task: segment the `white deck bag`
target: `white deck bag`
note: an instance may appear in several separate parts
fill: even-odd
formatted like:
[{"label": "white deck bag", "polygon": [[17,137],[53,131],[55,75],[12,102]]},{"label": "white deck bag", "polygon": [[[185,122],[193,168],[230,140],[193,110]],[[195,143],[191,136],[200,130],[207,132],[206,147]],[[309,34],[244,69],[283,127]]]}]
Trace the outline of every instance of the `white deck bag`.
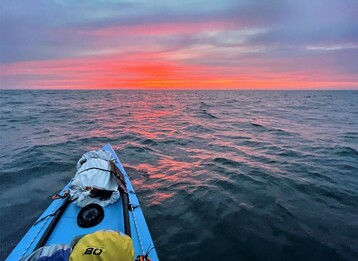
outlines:
[{"label": "white deck bag", "polygon": [[[75,202],[79,207],[83,207],[89,204],[94,203],[101,205],[103,207],[115,203],[119,199],[120,195],[117,182],[110,172],[110,165],[109,161],[114,159],[111,153],[106,151],[99,150],[97,151],[92,151],[85,153],[77,163],[77,172],[70,186],[70,191],[71,199],[77,199]],[[92,190],[113,191],[110,197],[105,199],[97,197],[93,197]]]}]

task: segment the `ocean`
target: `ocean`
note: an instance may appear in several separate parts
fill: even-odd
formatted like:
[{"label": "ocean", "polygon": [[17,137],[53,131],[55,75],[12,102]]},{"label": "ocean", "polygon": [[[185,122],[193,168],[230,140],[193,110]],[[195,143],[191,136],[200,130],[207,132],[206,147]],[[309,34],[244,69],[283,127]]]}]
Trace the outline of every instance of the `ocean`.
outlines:
[{"label": "ocean", "polygon": [[130,176],[140,201],[159,256],[161,260],[358,260],[358,91],[79,91],[11,91],[1,90],[0,95],[0,260],[4,259],[50,202],[52,195],[60,190],[75,174],[77,161],[85,151],[99,149],[108,142],[113,146]]}]

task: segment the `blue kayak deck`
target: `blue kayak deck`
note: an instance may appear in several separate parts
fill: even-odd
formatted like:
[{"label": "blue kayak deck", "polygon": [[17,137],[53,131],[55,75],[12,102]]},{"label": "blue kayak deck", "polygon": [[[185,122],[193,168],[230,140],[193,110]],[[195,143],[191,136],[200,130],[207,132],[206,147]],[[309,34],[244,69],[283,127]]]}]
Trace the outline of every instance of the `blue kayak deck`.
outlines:
[{"label": "blue kayak deck", "polygon": [[[67,206],[46,242],[45,245],[58,244],[65,244],[70,245],[73,239],[78,236],[94,232],[99,230],[106,229],[115,230],[124,233],[123,206],[120,198],[116,203],[109,205],[104,208],[104,219],[97,225],[90,228],[82,228],[77,225],[77,216],[81,208],[72,203]],[[153,242],[137,197],[129,178],[118,157],[111,146],[108,144],[103,147],[103,150],[111,152],[115,158],[115,163],[124,176],[128,192],[130,207],[129,216],[131,235],[135,252],[135,257],[139,255],[144,255],[150,248],[151,250],[148,256],[154,261],[158,260],[158,258]],[[18,260],[32,253],[54,217],[54,215],[64,202],[64,199],[58,199],[53,201],[49,207],[44,212],[41,216],[29,230],[7,258],[7,260]],[[70,181],[59,194],[63,194],[68,188],[71,183]]]},{"label": "blue kayak deck", "polygon": [[124,231],[123,214],[123,208],[120,199],[117,202],[104,208],[104,219],[97,225],[93,227],[87,228],[82,228],[77,225],[77,216],[81,208],[74,204],[70,204],[66,209],[61,218],[57,224],[46,243],[47,245],[54,244],[65,244],[70,245],[72,239],[78,236],[94,232],[99,230],[108,229],[119,231]]}]

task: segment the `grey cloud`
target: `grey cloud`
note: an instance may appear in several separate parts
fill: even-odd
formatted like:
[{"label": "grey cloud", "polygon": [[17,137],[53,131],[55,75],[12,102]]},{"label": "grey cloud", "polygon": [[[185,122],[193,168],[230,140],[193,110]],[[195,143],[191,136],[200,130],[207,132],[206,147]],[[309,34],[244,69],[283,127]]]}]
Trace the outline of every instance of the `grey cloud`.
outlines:
[{"label": "grey cloud", "polygon": [[1,26],[0,30],[1,44],[0,55],[1,59],[1,63],[9,63],[19,61],[49,59],[63,58],[76,56],[80,52],[92,47],[94,41],[88,36],[79,34],[74,30],[70,30],[75,25],[87,21],[93,22],[101,20],[105,17],[117,14],[116,10],[121,10],[123,11],[132,9],[138,4],[134,3],[112,1],[108,2],[104,5],[98,6],[97,1],[56,1],[13,1],[7,0],[2,3]]},{"label": "grey cloud", "polygon": [[16,1],[4,0],[1,28],[1,63],[30,60],[63,58],[77,56],[88,51],[114,46],[119,47],[133,44],[142,36],[134,36],[118,39],[118,36],[102,39],[79,33],[79,31],[119,26],[168,24],[175,23],[185,23],[189,25],[193,23],[219,21],[230,22],[233,26],[228,30],[255,29],[259,28],[266,29],[261,32],[247,37],[246,42],[227,41],[228,37],[232,37],[229,31],[224,29],[215,36],[196,34],[161,36],[147,36],[140,40],[155,42],[162,46],[163,50],[171,49],[175,50],[196,45],[208,45],[232,48],[245,46],[264,47],[267,53],[258,54],[265,58],[306,56],[305,46],[319,44],[339,44],[357,42],[358,30],[356,23],[357,14],[353,11],[358,9],[356,1],[352,0],[343,1],[337,0],[298,1],[288,0],[258,1],[187,1],[166,1],[136,2],[108,1],[104,2],[94,1],[49,1],[45,0],[37,1]]},{"label": "grey cloud", "polygon": [[358,2],[354,1],[336,1],[331,0],[327,1],[296,1],[293,5],[295,11],[286,20],[274,27],[268,28],[267,31],[251,37],[248,42],[252,44],[256,44],[272,46],[296,46],[320,44],[327,44],[358,43],[358,36],[357,15],[353,10],[358,10]]}]

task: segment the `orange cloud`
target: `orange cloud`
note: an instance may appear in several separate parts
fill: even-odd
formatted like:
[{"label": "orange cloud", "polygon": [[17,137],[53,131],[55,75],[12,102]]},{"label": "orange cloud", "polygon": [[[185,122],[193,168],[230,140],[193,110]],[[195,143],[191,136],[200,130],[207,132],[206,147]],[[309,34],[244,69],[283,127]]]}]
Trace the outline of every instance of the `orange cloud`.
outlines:
[{"label": "orange cloud", "polygon": [[[1,66],[2,82],[10,82],[14,78],[20,88],[57,89],[128,89],[132,88],[155,89],[195,89],[199,88],[208,89],[281,89],[319,88],[356,87],[357,82],[337,78],[333,75],[323,71],[272,72],[268,66],[256,68],[252,65],[239,65],[235,67],[198,64],[191,64],[176,60],[170,60],[166,53],[142,53],[117,56],[87,57],[56,60],[21,62]],[[7,85],[2,84],[6,89]],[[12,88],[17,86],[7,86]]]}]

